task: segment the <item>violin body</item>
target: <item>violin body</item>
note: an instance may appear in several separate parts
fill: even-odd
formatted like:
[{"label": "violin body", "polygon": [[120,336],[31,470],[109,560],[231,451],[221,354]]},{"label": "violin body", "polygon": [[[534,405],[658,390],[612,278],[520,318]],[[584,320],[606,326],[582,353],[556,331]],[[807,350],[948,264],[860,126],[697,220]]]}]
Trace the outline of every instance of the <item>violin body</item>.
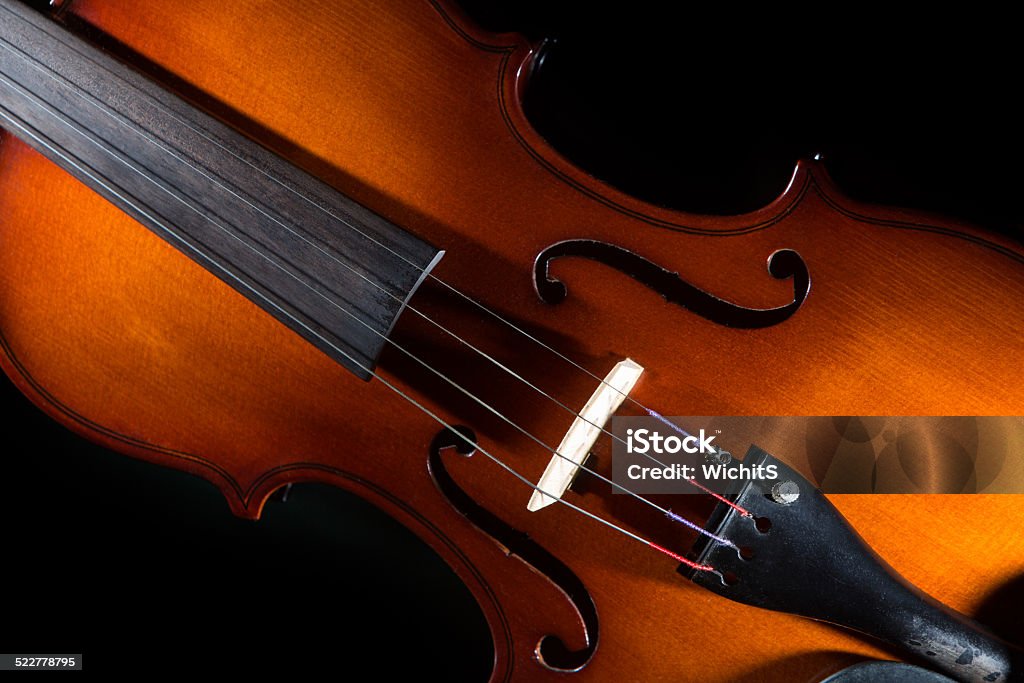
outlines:
[{"label": "violin body", "polygon": [[[244,132],[405,229],[447,251],[434,274],[602,376],[621,358],[631,357],[648,369],[633,395],[667,415],[1019,415],[1023,406],[1024,250],[1010,240],[935,216],[863,205],[842,196],[817,162],[800,163],[786,191],[768,207],[742,216],[708,217],[657,208],[616,191],[573,167],[532,130],[520,105],[536,52],[521,36],[483,34],[451,7],[411,1],[381,7],[372,2],[230,3],[137,0],[129,9],[97,0],[76,0],[69,12],[116,41]],[[121,453],[203,477],[219,487],[234,514],[256,519],[271,493],[290,482],[321,482],[356,492],[412,530],[442,556],[473,593],[489,625],[496,652],[492,680],[813,680],[863,658],[892,656],[871,641],[821,623],[733,604],[684,581],[667,559],[561,508],[528,513],[529,488],[510,481],[484,458],[442,454],[449,475],[472,499],[571,568],[594,602],[600,625],[599,644],[583,667],[571,674],[544,665],[537,646],[548,635],[579,651],[595,640],[563,588],[483,531],[440,490],[426,462],[440,425],[378,381],[363,382],[166,243],[26,146],[7,135],[0,146],[0,327],[3,369],[35,404],[69,429]],[[1017,495],[836,495],[829,498],[877,552],[922,590],[968,614],[1024,570],[1024,539],[1009,522],[1022,501]],[[556,306],[539,300],[530,278],[537,254],[554,243],[577,239],[600,240],[644,256],[715,296],[753,308],[772,308],[792,300],[792,282],[771,277],[764,264],[779,249],[797,250],[811,272],[812,289],[799,310],[783,323],[759,329],[727,328],[671,304],[640,282],[592,260],[564,259],[552,267],[570,293]],[[502,409],[546,442],[559,443],[571,417],[468,353],[460,343],[406,311],[395,334],[455,380],[490,392]],[[569,406],[581,407],[595,388],[594,380],[525,345],[508,328],[426,282],[412,304],[512,367],[526,367]],[[380,372],[450,423],[471,425],[483,444],[536,482],[551,455],[492,418],[392,348],[381,357]],[[623,511],[624,502],[588,491],[577,496],[586,508],[642,527],[647,518]],[[666,541],[683,553],[694,539],[682,532]],[[708,504],[691,501],[683,505],[707,514]],[[308,65],[331,64],[330,78]],[[692,653],[708,653],[696,671]]]}]

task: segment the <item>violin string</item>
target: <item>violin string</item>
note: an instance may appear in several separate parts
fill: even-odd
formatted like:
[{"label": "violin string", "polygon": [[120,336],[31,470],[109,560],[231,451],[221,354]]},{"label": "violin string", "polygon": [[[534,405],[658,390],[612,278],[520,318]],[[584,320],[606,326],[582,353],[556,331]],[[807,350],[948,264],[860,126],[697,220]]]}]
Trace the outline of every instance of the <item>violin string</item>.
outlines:
[{"label": "violin string", "polygon": [[[740,513],[742,517],[753,518],[753,514],[737,503],[710,489],[692,477],[690,483],[716,499]],[[692,438],[691,434],[682,428],[658,413],[648,408],[644,408],[650,416],[662,422],[672,429],[682,434],[686,437]],[[712,450],[713,454],[721,454],[721,450]]]},{"label": "violin string", "polygon": [[[671,520],[678,522],[719,543],[736,548],[733,543],[705,529],[701,526],[670,511],[639,495],[633,491],[564,455],[458,383],[339,304],[331,298],[292,272],[280,262],[250,244],[221,224],[146,175],[143,170],[117,155],[107,152],[113,158],[195,212],[216,228],[248,249],[352,319],[429,371],[545,449],[560,458],[575,465],[616,489],[657,510]],[[0,76],[6,82],[6,77]]]},{"label": "violin string", "polygon": [[[332,260],[402,304],[406,302],[338,258],[315,242],[299,233],[290,226],[268,213],[248,199],[240,195],[181,156],[135,126],[129,125],[127,120],[113,115],[108,110],[94,102],[78,89],[70,86],[63,77],[59,78],[47,69],[32,63],[38,61],[12,44],[13,49],[0,45],[58,84],[95,109],[144,139],[206,178],[279,225],[288,232],[316,249]],[[348,221],[336,215],[257,166],[247,159],[239,155],[188,122],[180,118],[161,101],[147,93],[148,97],[167,114],[202,137],[257,171],[269,179],[312,205],[318,210],[330,216],[358,234],[396,256],[421,273],[425,270],[387,245],[383,244]],[[525,378],[446,327],[435,321],[410,304],[406,304],[407,308],[425,320],[483,357],[510,375],[545,397],[575,417],[581,419],[623,445],[627,445],[625,441],[602,426],[594,423]],[[604,379],[600,378],[519,328],[482,304],[474,300],[438,278],[431,273],[425,273],[447,288],[529,338],[545,347],[606,386],[611,386]],[[736,509],[746,516],[751,516],[746,510],[691,478],[685,478],[689,483],[722,502]],[[689,433],[669,421],[656,412],[644,406],[615,387],[612,387],[616,392],[632,401],[654,417],[658,418],[687,437]],[[308,284],[284,268],[280,269],[285,272],[341,310],[366,326],[364,322]],[[666,468],[666,464],[648,454],[644,454],[647,458],[661,467]],[[277,263],[258,250],[253,250],[280,268]],[[216,226],[238,240],[235,235],[221,226]],[[143,177],[149,179],[144,173],[132,167],[134,171]],[[212,223],[217,224],[200,212],[197,212]],[[385,340],[394,344],[386,335],[381,335]],[[430,366],[415,359],[429,369],[435,372]],[[69,48],[76,51],[74,46],[63,43]],[[251,245],[239,240],[244,245],[252,249]],[[117,74],[107,70],[113,76],[119,78]],[[690,523],[695,529],[703,528]],[[381,334],[377,330],[370,328],[374,333]],[[668,515],[673,520],[679,516]],[[182,201],[172,193],[168,192],[173,197]],[[183,201],[192,210],[197,210]],[[93,63],[105,69],[104,65]],[[99,149],[104,149],[92,141]],[[64,123],[59,116],[55,118]],[[447,380],[441,373],[436,373]],[[82,57],[87,57],[79,52]]]},{"label": "violin string", "polygon": [[[489,451],[455,429],[445,420],[373,369],[369,368],[285,310],[268,297],[231,272],[206,253],[193,245],[155,217],[67,155],[25,126],[0,106],[0,118],[32,139],[121,201],[158,226],[185,249],[191,252],[240,286],[286,317],[383,384],[387,388],[461,439],[470,447],[481,452],[494,463],[530,488],[563,504],[577,512],[684,564],[698,571],[716,572],[712,566],[695,562],[574,504],[560,497],[547,493]],[[0,82],[11,84],[4,76],[0,74]]]},{"label": "violin string", "polygon": [[[183,158],[157,139],[134,126],[128,125],[127,121],[112,114],[76,88],[70,88],[63,78],[59,79],[47,70],[33,64],[34,58],[26,54],[23,59],[29,62],[31,66],[58,85],[69,90],[94,109],[157,147],[166,154],[170,155],[189,168],[195,171],[266,217],[279,225],[300,240],[312,247],[399,303],[404,305],[440,331],[450,336],[480,355],[506,373],[547,398],[568,414],[584,421],[625,446],[625,440],[569,408],[566,404],[513,370],[491,355],[467,341],[453,331],[440,324],[411,304],[404,301],[321,246],[310,240],[291,226],[265,211],[248,199],[240,195],[214,177],[206,173],[203,169]],[[420,266],[374,238],[348,221],[336,215],[324,207],[313,202],[290,186],[239,155],[188,122],[177,117],[165,104],[155,97],[148,95],[167,114],[192,131],[202,136],[225,152],[259,172],[272,181],[291,191],[291,193],[309,203],[318,210],[325,213],[354,231],[361,237],[371,242],[401,259],[420,272],[425,271]],[[437,278],[431,273],[426,273],[443,286],[505,323],[521,334],[541,344],[606,386],[612,386],[605,381],[534,337],[521,330],[494,311]],[[740,512],[742,515],[750,517],[751,513],[694,479],[684,479],[705,493]],[[610,387],[615,391],[628,398],[645,410],[650,416],[664,422],[672,428],[687,436],[691,436],[688,432],[652,410],[647,408],[616,387]],[[313,290],[361,324],[369,328],[364,322],[323,294]],[[430,370],[451,383],[453,382],[435,371],[428,365],[408,352],[401,349]],[[660,467],[667,468],[668,465],[648,454],[641,454]],[[683,523],[708,534],[702,527],[687,521]],[[394,344],[387,336],[370,327],[370,330],[383,337],[385,341]],[[679,516],[658,508],[672,519],[681,520]],[[310,289],[307,283],[296,278],[298,282]],[[14,47],[16,57],[21,51]],[[142,176],[147,177],[137,169],[133,169]],[[536,440],[535,436],[522,431]],[[218,225],[221,229],[230,234],[230,232]],[[717,453],[712,445],[712,454]],[[584,467],[585,471],[597,474]],[[251,245],[241,242],[251,249]],[[564,458],[561,454],[554,452],[558,456]],[[257,250],[256,253],[266,256]],[[284,272],[292,273],[283,268]],[[107,71],[116,77],[113,72]],[[647,503],[646,499],[639,498]]]}]

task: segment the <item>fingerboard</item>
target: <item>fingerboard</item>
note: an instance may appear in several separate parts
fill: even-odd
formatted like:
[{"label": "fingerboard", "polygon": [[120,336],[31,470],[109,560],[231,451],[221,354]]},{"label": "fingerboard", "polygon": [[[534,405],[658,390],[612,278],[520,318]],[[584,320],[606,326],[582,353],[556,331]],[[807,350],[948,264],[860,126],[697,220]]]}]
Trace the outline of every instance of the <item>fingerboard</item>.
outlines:
[{"label": "fingerboard", "polygon": [[0,125],[49,158],[361,378],[369,380],[386,338],[411,295],[443,253],[164,89],[46,17],[12,0],[0,0]]}]

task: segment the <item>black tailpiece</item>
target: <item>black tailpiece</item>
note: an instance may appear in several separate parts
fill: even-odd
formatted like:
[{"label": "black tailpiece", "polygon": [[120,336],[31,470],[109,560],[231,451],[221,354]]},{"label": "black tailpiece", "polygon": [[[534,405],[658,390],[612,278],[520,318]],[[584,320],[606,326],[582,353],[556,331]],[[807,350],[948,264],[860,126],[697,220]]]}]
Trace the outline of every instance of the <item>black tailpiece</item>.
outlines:
[{"label": "black tailpiece", "polygon": [[742,548],[742,552],[702,537],[692,550],[692,560],[715,567],[719,572],[696,571],[680,564],[679,573],[705,588],[737,602],[832,623],[873,636],[909,654],[926,665],[960,681],[1020,681],[1024,676],[1024,660],[1021,651],[985,631],[981,626],[923,593],[904,579],[868,546],[823,494],[797,472],[754,445],[743,460],[746,465],[776,465],[779,474],[777,480],[752,480],[741,484],[734,501],[755,516],[749,518],[720,502],[705,528]]}]

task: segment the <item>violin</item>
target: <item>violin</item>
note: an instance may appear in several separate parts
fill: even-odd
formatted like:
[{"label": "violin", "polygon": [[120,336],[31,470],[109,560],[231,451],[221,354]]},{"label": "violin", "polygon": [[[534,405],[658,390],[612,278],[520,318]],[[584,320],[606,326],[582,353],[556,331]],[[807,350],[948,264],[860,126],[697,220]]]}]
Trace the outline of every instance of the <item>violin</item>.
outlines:
[{"label": "violin", "polygon": [[[1019,495],[820,495],[795,471],[785,470],[798,495],[747,488],[729,493],[650,500],[614,490],[610,461],[615,436],[580,413],[626,359],[644,368],[610,415],[1007,415],[1021,412],[1024,251],[1015,241],[954,220],[863,204],[844,196],[817,161],[800,162],[782,195],[764,208],[730,217],[662,209],[597,181],[556,152],[532,127],[521,107],[539,46],[477,28],[452,5],[410,1],[383,8],[359,1],[251,8],[141,1],[129,8],[78,0],[53,19],[9,0],[1,4],[0,123],[6,131],[0,150],[0,326],[3,368],[17,388],[56,422],[108,449],[211,481],[236,516],[256,520],[273,494],[295,483],[319,483],[351,491],[387,513],[441,556],[475,598],[493,644],[491,680],[821,680],[860,660],[900,658],[962,680],[1013,680],[1022,676],[1016,647],[961,616],[1020,579],[1024,547],[1012,524]],[[560,493],[540,483],[576,424],[596,437]],[[814,563],[834,546],[849,547],[872,581],[847,585],[843,566]],[[929,641],[909,636],[903,614],[927,624]],[[809,537],[798,524],[830,531],[812,548]],[[740,557],[740,536],[757,543],[753,557]],[[775,591],[786,576],[803,582],[797,591]],[[554,503],[529,510],[534,493]],[[778,455],[750,450],[742,462]],[[309,65],[330,63],[331,80]]]}]

